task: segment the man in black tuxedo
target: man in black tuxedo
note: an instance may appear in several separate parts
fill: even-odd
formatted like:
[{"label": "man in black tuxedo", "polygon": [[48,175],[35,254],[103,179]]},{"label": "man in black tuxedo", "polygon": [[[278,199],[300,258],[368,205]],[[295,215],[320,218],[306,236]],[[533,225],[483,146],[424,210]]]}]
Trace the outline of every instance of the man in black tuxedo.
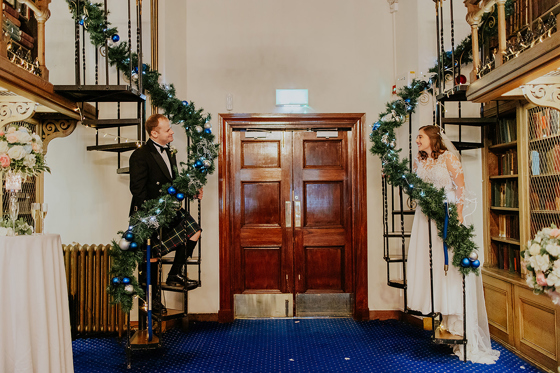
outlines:
[{"label": "man in black tuxedo", "polygon": [[[173,139],[173,133],[168,119],[163,114],[153,114],[146,120],[145,127],[150,139],[142,146],[133,152],[129,160],[130,172],[130,189],[132,196],[130,215],[138,211],[145,201],[157,198],[162,194],[163,185],[171,183],[175,177],[175,169],[177,165],[175,155],[170,152],[169,144]],[[197,222],[187,212],[181,222],[186,231],[187,240],[172,248],[166,250],[165,244],[160,246],[160,255],[164,255],[171,251],[176,251],[174,261],[168,275],[166,283],[173,286],[183,286],[192,281],[182,276],[181,269],[187,258],[191,256],[201,234],[201,229]],[[166,241],[166,235],[172,234],[164,229],[162,241]],[[202,188],[196,197],[202,199]]]}]

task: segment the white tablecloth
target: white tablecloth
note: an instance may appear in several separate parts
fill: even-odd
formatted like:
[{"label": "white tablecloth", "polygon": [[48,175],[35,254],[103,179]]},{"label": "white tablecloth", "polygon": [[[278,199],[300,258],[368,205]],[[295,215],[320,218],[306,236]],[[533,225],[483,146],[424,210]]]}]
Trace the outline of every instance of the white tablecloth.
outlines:
[{"label": "white tablecloth", "polygon": [[66,278],[60,236],[53,234],[32,236],[0,237],[0,372],[6,373],[19,372],[40,372],[59,373],[73,372],[72,346]]}]

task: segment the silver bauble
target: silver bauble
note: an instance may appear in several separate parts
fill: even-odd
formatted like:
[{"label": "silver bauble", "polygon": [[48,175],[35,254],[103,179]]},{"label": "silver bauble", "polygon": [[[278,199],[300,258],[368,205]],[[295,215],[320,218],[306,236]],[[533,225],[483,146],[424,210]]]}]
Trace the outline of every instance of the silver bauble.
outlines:
[{"label": "silver bauble", "polygon": [[128,241],[124,238],[121,238],[120,242],[119,240],[119,245],[120,249],[125,251],[129,249],[130,245],[130,241]]},{"label": "silver bauble", "polygon": [[393,139],[390,143],[391,148],[395,148],[396,145],[396,141],[394,140]]},{"label": "silver bauble", "polygon": [[207,168],[211,167],[212,163],[210,160],[206,160],[202,161],[203,166],[206,168]]},{"label": "silver bauble", "polygon": [[134,289],[133,285],[129,284],[125,286],[124,291],[129,294],[130,294],[134,293]]},{"label": "silver bauble", "polygon": [[204,129],[200,126],[196,126],[195,129],[195,130],[197,133],[201,133],[203,130]]},{"label": "silver bauble", "polygon": [[137,82],[138,80],[138,75],[137,73],[133,73],[131,76],[133,82]]},{"label": "silver bauble", "polygon": [[384,134],[386,135],[383,135],[381,140],[384,144],[388,144],[388,134]]},{"label": "silver bauble", "polygon": [[470,259],[468,260],[474,261],[478,259],[478,254],[474,251],[470,253],[468,257]]},{"label": "silver bauble", "polygon": [[212,128],[212,124],[210,122],[206,122],[204,125],[205,130],[206,129],[210,129]]}]

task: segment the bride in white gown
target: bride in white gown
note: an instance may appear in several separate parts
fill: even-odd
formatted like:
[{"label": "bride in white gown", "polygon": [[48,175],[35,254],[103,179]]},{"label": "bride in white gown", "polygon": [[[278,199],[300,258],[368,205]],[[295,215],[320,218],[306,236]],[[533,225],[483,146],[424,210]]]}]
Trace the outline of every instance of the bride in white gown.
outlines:
[{"label": "bride in white gown", "polygon": [[[461,224],[463,220],[464,188],[464,176],[460,159],[445,147],[438,126],[425,126],[420,128],[416,141],[419,152],[414,162],[413,170],[423,181],[432,183],[436,189],[444,188],[448,202],[455,205]],[[456,267],[451,264],[446,275],[444,271],[444,263],[443,242],[439,236],[435,222],[431,221],[434,303],[434,311],[443,313],[443,321],[441,327],[456,335],[463,335],[463,301],[462,276]],[[415,214],[408,251],[407,268],[407,292],[409,308],[427,314],[431,312],[431,290],[430,279],[428,219],[418,206]],[[492,364],[499,358],[499,351],[492,350],[491,345],[481,277],[470,273],[465,279],[467,315],[466,325],[467,337],[467,359],[476,363]],[[453,349],[456,355],[463,359],[463,346],[457,345]],[[448,255],[451,260],[453,253],[451,247]],[[483,262],[481,252],[478,259]]]}]

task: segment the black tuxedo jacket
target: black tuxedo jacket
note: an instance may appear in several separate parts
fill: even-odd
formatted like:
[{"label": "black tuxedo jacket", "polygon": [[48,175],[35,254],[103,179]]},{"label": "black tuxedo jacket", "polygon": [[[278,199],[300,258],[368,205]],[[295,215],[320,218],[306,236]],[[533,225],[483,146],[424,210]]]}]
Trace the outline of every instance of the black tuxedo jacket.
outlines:
[{"label": "black tuxedo jacket", "polygon": [[159,149],[152,140],[148,140],[144,145],[134,151],[131,156],[129,161],[130,173],[130,190],[132,194],[132,201],[130,211],[130,215],[140,208],[145,201],[159,197],[161,194],[163,185],[172,182],[175,176],[175,168],[177,164],[175,155],[168,154],[173,174],[171,175],[162,157]]}]

